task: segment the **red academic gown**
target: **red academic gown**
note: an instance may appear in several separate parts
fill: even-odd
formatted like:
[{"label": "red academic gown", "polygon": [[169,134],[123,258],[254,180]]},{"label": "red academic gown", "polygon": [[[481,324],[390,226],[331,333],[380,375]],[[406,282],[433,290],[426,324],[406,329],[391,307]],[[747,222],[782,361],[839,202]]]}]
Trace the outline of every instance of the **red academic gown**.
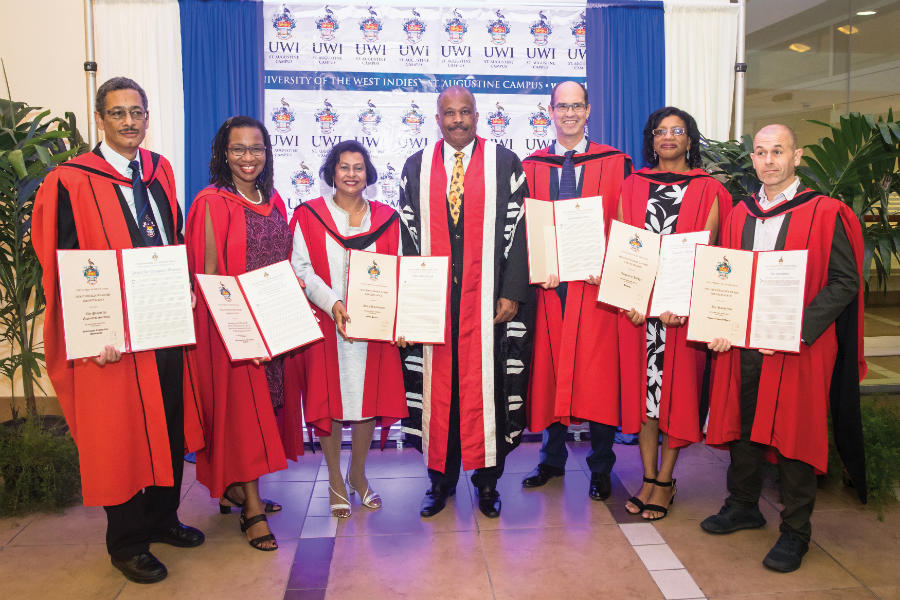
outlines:
[{"label": "red academic gown", "polygon": [[[621,423],[625,432],[636,432],[640,425],[639,419],[623,424],[619,396],[619,354],[616,335],[617,309],[597,302],[597,287],[584,282],[568,282],[565,312],[556,290],[537,289],[537,312],[528,396],[527,423],[530,431],[541,431],[556,421],[568,425],[573,420],[587,420],[617,426]],[[573,157],[576,166],[583,166],[581,197],[602,196],[606,232],[616,213],[621,185],[631,168],[631,159],[625,154],[609,146],[590,142],[586,152]],[[540,149],[522,162],[529,189],[535,199],[551,200],[551,180],[562,165],[562,157],[550,153],[548,149]]]},{"label": "red academic gown", "polygon": [[[235,482],[252,481],[265,474],[286,468],[285,451],[282,445],[269,393],[264,366],[247,361],[231,362],[202,294],[198,294],[195,316],[197,335],[196,356],[200,368],[199,389],[203,407],[207,445],[197,456],[197,479],[209,489],[211,497],[220,497],[228,485]],[[191,276],[204,272],[206,239],[205,216],[208,208],[214,232],[217,258],[216,272],[220,274],[233,276],[245,273],[247,246],[245,209],[267,216],[275,209],[285,216],[285,207],[276,191],[269,202],[261,205],[254,205],[237,194],[210,186],[202,190],[194,199],[187,218],[186,238]],[[285,383],[285,406],[286,410],[293,399],[299,405],[299,389],[290,389]]]},{"label": "red academic gown", "polygon": [[[810,464],[821,474],[827,471],[828,451],[827,413],[839,347],[848,342],[853,350],[848,357],[848,373],[856,387],[856,419],[858,419],[858,382],[865,376],[866,366],[863,349],[863,284],[860,280],[859,296],[853,307],[855,314],[849,315],[853,340],[839,339],[834,322],[810,345],[802,343],[799,354],[779,352],[763,358],[751,441],[773,447],[783,456]],[[859,221],[850,208],[841,202],[807,190],[793,199],[784,250],[808,249],[805,295],[806,306],[828,282],[828,265],[836,219],[841,220],[856,259],[857,269],[861,274],[864,246]],[[715,354],[713,358],[707,444],[723,445],[740,438],[740,351],[734,348],[727,352]],[[720,246],[740,249],[744,223],[753,210],[761,211],[755,197],[739,203],[728,218],[720,235]],[[839,408],[840,399],[832,399],[832,411]],[[843,424],[835,423],[836,431]]]},{"label": "red academic gown", "polygon": [[[666,333],[659,416],[659,429],[668,435],[670,448],[680,447],[702,440],[699,418],[699,402],[706,355],[706,344],[686,341],[686,327],[668,327]],[[732,206],[731,196],[720,182],[698,167],[684,174],[658,173],[644,168],[626,179],[622,188],[622,205],[624,222],[637,227],[644,227],[651,183],[677,184],[682,182],[688,186],[681,201],[675,228],[676,234],[704,230],[713,204],[718,206],[718,229],[720,229]],[[632,416],[625,420],[633,423],[635,413],[645,423],[647,418],[645,408],[647,389],[646,323],[636,327],[624,313],[620,313],[618,323],[621,387],[623,411]],[[679,175],[683,175],[682,181],[674,178]]]},{"label": "red academic gown", "polygon": [[[166,421],[154,350],[122,354],[121,361],[99,366],[91,360],[66,360],[56,252],[60,238],[75,231],[78,245],[63,245],[69,249],[122,249],[134,247],[129,227],[137,234],[137,225],[125,216],[128,206],[119,198],[117,185],[131,187],[131,180],[123,177],[97,153],[90,152],[77,157],[61,165],[48,174],[37,194],[33,211],[32,241],[43,270],[43,286],[46,296],[44,339],[47,370],[79,452],[84,505],[116,505],[124,503],[146,486],[172,486],[174,482]],[[179,210],[171,167],[166,159],[141,148],[139,154],[144,181],[155,199],[160,201],[161,223],[172,241],[180,239]],[[199,402],[194,393],[197,371],[190,356],[186,354],[184,362],[184,427],[186,451],[195,451],[204,446]],[[64,195],[71,201],[73,222],[58,222],[59,200]]]},{"label": "red academic gown", "polygon": [[[330,237],[346,249],[364,250],[374,243],[376,252],[397,255],[399,251],[399,218],[392,207],[376,201],[369,201],[371,214],[369,230],[350,237],[342,237],[322,197],[304,202],[294,213],[290,225],[290,230],[300,227],[314,271],[330,287],[331,282],[326,243],[326,238]],[[313,425],[318,435],[331,435],[332,420],[343,420],[343,414],[337,346],[337,335],[332,314],[312,305],[321,325],[325,339],[304,349],[302,353],[306,373],[316,374],[307,378],[304,400],[304,414],[308,425]],[[363,418],[377,417],[382,428],[382,442],[386,437],[390,425],[408,415],[399,352],[396,346],[386,342],[368,341],[367,349],[362,409]]]}]

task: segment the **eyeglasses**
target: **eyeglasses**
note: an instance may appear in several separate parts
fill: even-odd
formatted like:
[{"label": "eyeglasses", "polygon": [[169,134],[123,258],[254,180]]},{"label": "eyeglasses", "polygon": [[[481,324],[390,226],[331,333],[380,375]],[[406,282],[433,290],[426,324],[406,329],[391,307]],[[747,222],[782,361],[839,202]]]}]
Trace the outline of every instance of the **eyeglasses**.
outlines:
[{"label": "eyeglasses", "polygon": [[245,155],[249,151],[252,156],[257,157],[263,157],[266,153],[266,146],[253,146],[249,147],[243,146],[232,146],[227,149],[232,155],[239,158]]},{"label": "eyeglasses", "polygon": [[558,111],[562,113],[566,113],[571,110],[576,113],[582,113],[587,109],[587,105],[583,103],[558,103],[554,105],[551,105],[553,109]]},{"label": "eyeglasses", "polygon": [[670,133],[674,136],[680,136],[685,135],[686,131],[683,127],[673,127],[669,129],[665,128],[661,128],[653,129],[651,133],[652,133],[654,137],[659,137],[664,136],[668,133]]},{"label": "eyeglasses", "polygon": [[135,108],[128,110],[126,110],[119,108],[105,111],[106,116],[114,120],[119,121],[124,120],[128,114],[135,121],[142,121],[149,117],[149,112],[139,108]]}]

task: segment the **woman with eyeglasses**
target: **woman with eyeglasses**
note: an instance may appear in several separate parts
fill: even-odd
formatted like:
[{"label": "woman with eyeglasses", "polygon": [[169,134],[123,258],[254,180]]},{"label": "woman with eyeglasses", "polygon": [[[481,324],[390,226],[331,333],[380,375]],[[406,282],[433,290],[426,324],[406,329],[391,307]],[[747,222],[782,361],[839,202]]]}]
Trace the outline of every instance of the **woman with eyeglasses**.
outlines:
[{"label": "woman with eyeglasses", "polygon": [[[701,440],[700,399],[706,356],[706,345],[686,341],[686,316],[665,312],[658,318],[648,318],[636,310],[621,312],[619,323],[620,368],[623,411],[641,411],[643,423],[638,437],[643,467],[643,483],[639,492],[626,502],[626,510],[650,521],[665,517],[676,493],[674,469],[680,448]],[[731,197],[720,183],[701,168],[700,133],[693,116],[675,107],[665,107],[650,114],[643,131],[643,159],[647,166],[628,177],[623,184],[618,212],[618,220],[662,235],[710,230],[710,244],[715,244],[718,230],[731,207]]]},{"label": "woman with eyeglasses", "polygon": [[[390,206],[364,198],[364,189],[377,181],[377,172],[366,149],[356,140],[345,140],[332,147],[320,170],[320,179],[326,186],[321,197],[304,202],[294,213],[291,225],[293,236],[292,264],[297,275],[306,282],[306,292],[323,327],[324,341],[307,347],[303,352],[307,372],[317,375],[308,379],[304,397],[304,415],[307,423],[314,426],[319,437],[329,474],[330,509],[333,516],[343,518],[351,516],[349,493],[359,492],[362,505],[370,509],[380,509],[383,501],[368,483],[365,464],[377,419],[381,420],[383,441],[391,423],[408,415],[398,348],[391,343],[348,339],[345,323],[362,315],[349,313],[345,304],[349,250],[363,250],[396,255],[400,254],[399,215]],[[351,423],[352,449],[346,479],[341,474],[340,455],[343,422]]]},{"label": "woman with eyeglasses", "polygon": [[[285,367],[285,358],[232,362],[201,295],[195,313],[200,379],[197,383],[202,399],[206,448],[197,454],[197,479],[208,488],[212,497],[218,497],[223,515],[240,506],[241,528],[254,548],[265,551],[277,550],[278,544],[268,528],[266,512],[279,512],[282,507],[273,501],[260,499],[258,477],[287,467],[286,455],[294,459],[302,452],[302,445],[284,448],[278,426],[300,431],[299,402],[299,370]],[[185,228],[190,274],[201,273],[234,276],[290,258],[291,237],[283,201],[273,186],[272,144],[264,125],[252,117],[234,116],[225,121],[214,137],[210,162],[210,184],[196,196],[190,208]],[[298,439],[286,431],[285,440]]]}]

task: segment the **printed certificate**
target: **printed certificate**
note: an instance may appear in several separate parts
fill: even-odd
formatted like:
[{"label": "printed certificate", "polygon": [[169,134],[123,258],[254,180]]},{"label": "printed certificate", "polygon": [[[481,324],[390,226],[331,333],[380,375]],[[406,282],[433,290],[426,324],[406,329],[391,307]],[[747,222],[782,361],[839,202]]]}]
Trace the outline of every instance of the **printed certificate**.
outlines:
[{"label": "printed certificate", "polygon": [[663,235],[660,244],[660,258],[648,317],[657,317],[667,311],[677,316],[687,316],[689,312],[695,250],[696,244],[709,244],[710,232],[704,231]]},{"label": "printed certificate", "polygon": [[598,291],[598,301],[627,310],[634,309],[646,315],[658,265],[660,246],[660,235],[613,219],[611,224],[603,271]]},{"label": "printed certificate", "polygon": [[599,275],[603,266],[605,244],[602,196],[552,201],[525,198],[526,233],[529,259],[529,278],[531,283],[544,283],[551,274],[559,275],[560,281],[585,281],[590,275]]},{"label": "printed certificate", "polygon": [[122,279],[128,327],[129,349],[134,352],[169,347],[196,344],[186,250],[184,245],[165,246],[125,249],[121,250]]},{"label": "printed certificate", "polygon": [[200,291],[232,361],[236,361],[268,357],[269,353],[257,327],[253,316],[235,277],[203,274],[197,274],[196,277]]},{"label": "printed certificate", "polygon": [[748,347],[775,350],[795,353],[800,351],[802,321],[804,305],[807,259],[807,249],[794,251],[761,251],[756,253],[756,273],[754,281],[752,311]]},{"label": "printed certificate", "polygon": [[746,338],[754,256],[753,252],[698,244],[696,248],[687,335],[687,340],[709,342],[716,338],[727,338],[733,346],[745,346]]},{"label": "printed certificate", "polygon": [[393,341],[395,320],[397,309],[397,281],[398,256],[364,251],[349,251],[346,302],[346,309],[350,319],[346,326],[347,336],[351,338],[378,341]]},{"label": "printed certificate", "polygon": [[275,356],[323,338],[321,329],[289,261],[286,260],[236,276],[271,356]]},{"label": "printed certificate", "polygon": [[426,257],[411,256],[399,258],[399,279],[397,311],[394,339],[404,338],[409,342],[433,344],[443,344],[445,340],[446,317],[449,274],[449,256],[432,256]]},{"label": "printed certificate", "polygon": [[116,250],[58,250],[57,255],[61,302],[67,360],[98,356],[107,344],[122,350],[126,350],[125,327],[117,255]]}]

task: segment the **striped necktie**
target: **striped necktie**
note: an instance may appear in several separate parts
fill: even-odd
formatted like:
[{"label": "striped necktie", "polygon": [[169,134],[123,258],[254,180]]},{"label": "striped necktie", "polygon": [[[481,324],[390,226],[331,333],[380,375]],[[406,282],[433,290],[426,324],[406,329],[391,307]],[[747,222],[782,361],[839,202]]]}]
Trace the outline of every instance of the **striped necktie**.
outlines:
[{"label": "striped necktie", "polygon": [[454,153],[455,161],[451,176],[451,180],[448,195],[448,202],[450,214],[453,221],[454,226],[458,225],[461,209],[464,190],[463,189],[464,171],[462,159],[465,153],[458,151]]},{"label": "striped necktie", "polygon": [[129,167],[132,173],[132,187],[138,226],[145,246],[155,246],[162,245],[162,241],[158,225],[155,218],[150,204],[148,191],[146,185],[142,179],[140,165],[137,160],[129,162]]}]

